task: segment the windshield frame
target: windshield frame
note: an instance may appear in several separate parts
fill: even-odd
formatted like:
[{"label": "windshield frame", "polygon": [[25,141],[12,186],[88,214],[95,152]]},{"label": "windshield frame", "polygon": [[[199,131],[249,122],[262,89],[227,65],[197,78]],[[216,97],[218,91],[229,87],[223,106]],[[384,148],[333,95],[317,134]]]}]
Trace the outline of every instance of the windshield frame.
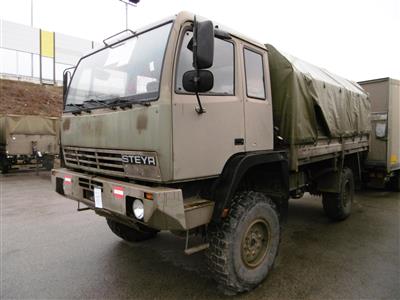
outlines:
[{"label": "windshield frame", "polygon": [[[76,65],[70,80],[67,87],[64,101],[63,106],[63,113],[74,113],[78,112],[110,107],[107,103],[108,100],[112,100],[112,98],[103,100],[105,105],[100,105],[96,107],[85,108],[81,107],[77,108],[66,109],[67,101],[71,84],[72,83],[77,70],[82,60],[97,53],[105,50],[105,49],[114,47],[118,44],[122,43],[128,40],[136,37],[150,31],[171,23],[172,23],[168,35],[163,53],[162,63],[160,73],[159,88],[156,97],[140,101],[131,101],[130,104],[139,104],[145,102],[145,103],[158,101],[160,97],[160,91],[161,83],[163,79],[163,73],[165,61],[165,57],[173,28],[175,20],[175,18],[170,18],[149,26],[134,32],[134,34],[116,42],[108,44],[104,46],[81,57]],[[125,97],[120,98],[128,98],[133,100],[139,95],[133,95]]]}]

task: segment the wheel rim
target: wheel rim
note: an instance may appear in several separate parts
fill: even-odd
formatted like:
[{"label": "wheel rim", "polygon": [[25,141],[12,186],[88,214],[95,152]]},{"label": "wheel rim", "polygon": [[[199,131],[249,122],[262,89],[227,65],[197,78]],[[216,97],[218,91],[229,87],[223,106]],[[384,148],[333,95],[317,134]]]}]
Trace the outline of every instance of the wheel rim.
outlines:
[{"label": "wheel rim", "polygon": [[242,240],[241,247],[241,253],[242,259],[244,263],[247,267],[254,268],[260,265],[264,259],[267,253],[271,238],[269,226],[267,222],[263,219],[258,219],[251,223],[246,232]]}]

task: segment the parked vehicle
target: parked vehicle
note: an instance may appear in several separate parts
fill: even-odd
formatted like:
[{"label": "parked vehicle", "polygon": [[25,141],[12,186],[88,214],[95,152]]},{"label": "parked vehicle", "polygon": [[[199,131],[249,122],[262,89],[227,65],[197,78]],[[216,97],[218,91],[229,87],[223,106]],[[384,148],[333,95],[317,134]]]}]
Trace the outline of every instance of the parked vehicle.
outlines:
[{"label": "parked vehicle", "polygon": [[372,129],[370,147],[368,158],[365,165],[366,176],[365,177],[370,186],[379,187],[389,187],[396,191],[400,191],[400,92],[400,81],[390,78],[383,78],[358,82],[369,94],[371,102],[371,115]]},{"label": "parked vehicle", "polygon": [[[65,110],[61,120],[62,168],[52,170],[52,178],[56,192],[87,206],[106,218],[109,226],[116,235],[130,242],[136,242],[155,237],[160,230],[167,230],[186,236],[185,253],[189,254],[206,249],[210,273],[224,290],[235,293],[251,290],[261,282],[270,271],[277,255],[281,233],[281,223],[287,212],[289,198],[299,198],[306,192],[322,196],[323,209],[331,220],[340,221],[350,216],[355,184],[361,181],[361,169],[368,150],[370,101],[359,85],[280,52],[270,45],[265,45],[184,11],[167,20],[135,32],[127,31],[104,41],[104,47],[82,58],[79,62],[70,83],[65,84]],[[189,246],[193,234],[203,235],[204,244]]]},{"label": "parked vehicle", "polygon": [[17,167],[22,165],[35,167],[39,166],[49,170],[53,169],[54,159],[59,154],[59,118],[51,117],[19,115],[12,115],[0,115],[0,166],[2,173],[7,173],[13,167]]}]

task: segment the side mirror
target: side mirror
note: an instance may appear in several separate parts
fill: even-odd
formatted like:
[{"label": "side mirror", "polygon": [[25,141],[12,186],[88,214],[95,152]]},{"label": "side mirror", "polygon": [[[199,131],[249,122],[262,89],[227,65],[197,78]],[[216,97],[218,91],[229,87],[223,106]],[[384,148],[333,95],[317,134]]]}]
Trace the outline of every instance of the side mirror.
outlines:
[{"label": "side mirror", "polygon": [[213,73],[207,70],[192,70],[184,73],[183,78],[183,86],[186,91],[191,92],[198,93],[202,93],[210,91],[213,87],[214,81]]},{"label": "side mirror", "polygon": [[188,71],[183,75],[182,83],[185,90],[196,94],[198,105],[195,110],[198,114],[202,114],[206,112],[201,103],[199,92],[207,92],[213,88],[214,80],[212,72],[203,69],[212,68],[214,55],[214,30],[213,23],[210,21],[197,22],[196,17],[194,15],[193,36],[190,45],[187,46],[193,53],[193,66],[194,70]]},{"label": "side mirror", "polygon": [[63,72],[63,102],[65,105],[67,93],[69,84],[69,82],[72,76],[70,71],[76,67],[72,67],[65,69]]},{"label": "side mirror", "polygon": [[68,84],[68,76],[69,72],[64,72],[63,75],[63,101],[65,105],[66,97],[67,90]]},{"label": "side mirror", "polygon": [[212,67],[213,63],[214,53],[214,30],[213,23],[210,21],[197,22],[196,17],[194,18],[193,41],[193,67],[196,69],[206,69]]}]

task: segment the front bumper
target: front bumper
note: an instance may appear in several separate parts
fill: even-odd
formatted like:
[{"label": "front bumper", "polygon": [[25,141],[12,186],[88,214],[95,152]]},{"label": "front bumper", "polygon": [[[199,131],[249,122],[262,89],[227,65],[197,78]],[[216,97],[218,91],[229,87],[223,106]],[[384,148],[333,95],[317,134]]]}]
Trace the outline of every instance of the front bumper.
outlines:
[{"label": "front bumper", "polygon": [[[198,199],[189,199],[185,202],[182,195],[182,190],[165,187],[150,187],[93,175],[90,175],[62,168],[52,170],[52,183],[55,190],[66,197],[83,203],[94,210],[100,215],[113,218],[123,223],[142,223],[150,227],[161,230],[188,230],[209,223],[213,212],[214,203],[206,200]],[[144,216],[142,220],[138,220],[133,216],[131,205],[135,199],[139,199],[143,202],[144,208]],[[102,208],[96,208],[94,198],[94,187],[101,188]]]}]

